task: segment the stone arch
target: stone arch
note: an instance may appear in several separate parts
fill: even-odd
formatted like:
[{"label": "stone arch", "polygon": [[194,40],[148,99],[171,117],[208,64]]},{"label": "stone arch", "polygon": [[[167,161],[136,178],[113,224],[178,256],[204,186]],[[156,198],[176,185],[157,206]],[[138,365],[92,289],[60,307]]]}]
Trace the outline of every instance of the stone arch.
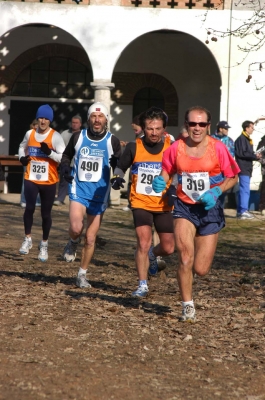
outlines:
[{"label": "stone arch", "polygon": [[3,89],[0,92],[0,97],[9,96],[14,83],[19,74],[28,66],[33,62],[42,58],[49,57],[61,57],[70,58],[81,64],[83,64],[86,68],[91,69],[91,64],[89,59],[87,55],[84,50],[76,46],[60,44],[47,44],[45,45],[37,46],[28,50],[21,54],[8,66],[4,68],[2,66],[2,73],[0,79],[0,85]]},{"label": "stone arch", "polygon": [[138,73],[114,72],[113,74],[112,81],[115,82],[115,89],[112,93],[112,100],[118,104],[131,105],[133,104],[134,97],[137,92],[141,89],[145,87],[152,87],[160,91],[164,97],[165,103],[165,111],[168,116],[168,125],[173,126],[178,126],[178,98],[176,90],[169,80],[158,74],[150,73]]}]

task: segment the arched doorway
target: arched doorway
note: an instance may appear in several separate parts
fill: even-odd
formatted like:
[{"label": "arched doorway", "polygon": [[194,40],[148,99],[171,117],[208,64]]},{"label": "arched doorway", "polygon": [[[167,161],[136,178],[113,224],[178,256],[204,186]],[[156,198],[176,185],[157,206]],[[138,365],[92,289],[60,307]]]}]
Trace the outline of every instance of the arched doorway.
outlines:
[{"label": "arched doorway", "polygon": [[[213,118],[213,126],[219,119],[221,91],[221,75],[216,61],[207,46],[191,35],[181,32],[169,30],[161,30],[142,35],[130,43],[121,54],[115,66],[112,79],[115,84],[115,88],[112,93],[112,101],[113,132],[125,140],[132,140],[133,135],[131,131],[130,125],[133,114],[133,99],[138,90],[148,87],[157,89],[163,94],[165,101],[165,110],[169,117],[167,131],[176,137],[182,124],[186,109],[195,105],[202,105],[211,111]],[[115,123],[119,120],[119,130],[115,133]]]},{"label": "arched doorway", "polygon": [[[6,60],[6,65],[1,70],[0,83],[4,89],[0,93],[2,108],[0,117],[2,121],[4,144],[4,154],[17,154],[19,145],[28,129],[30,124],[35,117],[38,106],[47,102],[53,107],[55,118],[51,126],[60,132],[68,128],[72,117],[77,114],[81,116],[86,127],[86,116],[88,107],[94,97],[94,93],[90,86],[90,82],[94,80],[90,61],[82,46],[68,33],[56,27],[42,24],[29,24],[14,29],[5,35],[4,42],[9,51]],[[21,176],[15,174],[10,174],[9,181],[9,191],[19,193]],[[21,43],[21,49],[18,45],[18,37],[25,39]]]}]

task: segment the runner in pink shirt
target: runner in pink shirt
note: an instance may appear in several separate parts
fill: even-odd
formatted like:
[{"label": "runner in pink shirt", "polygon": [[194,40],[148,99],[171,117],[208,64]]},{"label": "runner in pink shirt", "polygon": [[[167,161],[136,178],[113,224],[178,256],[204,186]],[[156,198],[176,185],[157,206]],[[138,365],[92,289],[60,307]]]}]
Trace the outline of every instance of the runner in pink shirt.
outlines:
[{"label": "runner in pink shirt", "polygon": [[204,276],[209,272],[216,249],[219,231],[225,226],[224,212],[219,197],[224,192],[230,189],[236,184],[240,170],[224,144],[214,139],[209,136],[211,113],[203,107],[196,106],[187,110],[185,116],[185,125],[189,134],[187,138],[178,140],[164,152],[163,157],[161,174],[153,180],[153,190],[159,192],[163,190],[171,176],[177,175],[178,183],[175,190],[169,189],[169,196],[174,197],[174,208],[173,212],[175,240],[179,259],[179,264],[177,274],[182,302],[182,314],[179,320],[184,321],[195,322],[196,314],[192,294],[192,283],[194,274]]}]

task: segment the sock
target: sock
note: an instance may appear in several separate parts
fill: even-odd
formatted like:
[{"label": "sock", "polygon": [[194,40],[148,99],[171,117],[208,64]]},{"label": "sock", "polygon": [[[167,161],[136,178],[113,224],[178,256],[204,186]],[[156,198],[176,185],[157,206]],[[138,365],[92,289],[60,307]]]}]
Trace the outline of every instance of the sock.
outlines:
[{"label": "sock", "polygon": [[139,287],[142,286],[146,286],[147,288],[147,280],[139,280]]},{"label": "sock", "polygon": [[149,255],[149,259],[153,260],[152,261],[156,259],[156,257],[153,252],[153,248],[152,246],[149,250],[148,255]]},{"label": "sock", "polygon": [[48,239],[47,241],[43,241],[42,239],[41,244],[41,246],[47,246],[48,248]]},{"label": "sock", "polygon": [[81,266],[78,272],[78,276],[82,275],[86,275],[87,270],[83,269],[82,270]]},{"label": "sock", "polygon": [[79,243],[79,236],[78,238],[74,240],[71,238],[69,239],[74,243]]},{"label": "sock", "polygon": [[194,309],[194,302],[192,299],[191,301],[183,302],[182,303],[182,307],[183,309],[188,305],[192,306]]}]

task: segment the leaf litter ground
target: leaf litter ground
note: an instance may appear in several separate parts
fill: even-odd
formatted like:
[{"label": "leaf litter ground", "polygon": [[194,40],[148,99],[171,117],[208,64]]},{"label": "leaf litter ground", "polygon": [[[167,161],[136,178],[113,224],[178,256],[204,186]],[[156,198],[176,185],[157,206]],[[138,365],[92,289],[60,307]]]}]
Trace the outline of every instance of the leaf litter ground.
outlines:
[{"label": "leaf litter ground", "polygon": [[0,400],[7,400],[68,399],[109,400],[159,399],[163,400],[194,399],[235,399],[258,400],[265,399],[265,278],[264,241],[265,221],[259,216],[253,221],[239,221],[228,215],[226,228],[221,232],[216,254],[210,274],[203,278],[196,277],[194,284],[194,297],[198,318],[197,324],[185,324],[178,322],[177,317],[181,312],[176,276],[177,257],[176,253],[167,258],[167,268],[149,282],[150,296],[143,300],[131,299],[130,294],[137,286],[137,277],[134,264],[135,237],[131,213],[122,211],[119,207],[107,210],[98,236],[96,249],[88,274],[93,289],[85,290],[75,287],[75,278],[80,263],[81,245],[74,263],[68,264],[62,260],[61,253],[68,239],[68,206],[53,208],[53,225],[49,241],[49,260],[45,264],[37,260],[41,228],[40,210],[36,208],[33,230],[33,248],[27,256],[21,256],[18,251],[23,239],[23,209],[13,204],[0,204],[0,299],[1,324],[0,339]]}]

